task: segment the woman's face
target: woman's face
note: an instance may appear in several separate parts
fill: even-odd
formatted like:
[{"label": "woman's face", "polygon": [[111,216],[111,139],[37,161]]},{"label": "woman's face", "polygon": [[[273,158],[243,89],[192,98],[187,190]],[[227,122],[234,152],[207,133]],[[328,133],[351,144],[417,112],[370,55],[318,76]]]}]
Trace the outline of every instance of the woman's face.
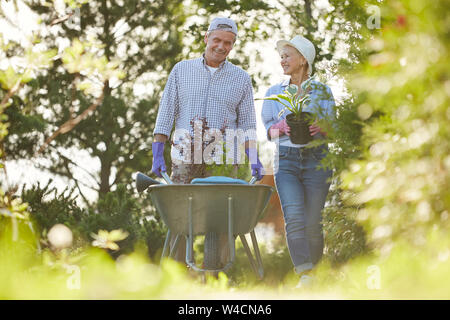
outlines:
[{"label": "woman's face", "polygon": [[291,46],[287,45],[281,50],[281,65],[283,69],[285,75],[290,75],[295,74],[301,72],[303,68],[307,67],[308,64],[306,59],[298,51],[298,50]]}]

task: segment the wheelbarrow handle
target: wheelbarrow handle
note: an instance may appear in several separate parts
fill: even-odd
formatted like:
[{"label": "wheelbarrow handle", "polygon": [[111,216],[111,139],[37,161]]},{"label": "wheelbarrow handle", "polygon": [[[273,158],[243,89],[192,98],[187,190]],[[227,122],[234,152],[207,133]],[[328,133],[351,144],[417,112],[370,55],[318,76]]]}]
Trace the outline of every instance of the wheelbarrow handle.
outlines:
[{"label": "wheelbarrow handle", "polygon": [[173,184],[173,183],[169,177],[166,172],[162,171],[161,170],[161,174],[164,179],[165,180],[167,184]]},{"label": "wheelbarrow handle", "polygon": [[136,187],[138,192],[142,192],[148,188],[149,186],[154,185],[160,184],[160,182],[155,180],[140,172],[137,172],[136,177]]}]

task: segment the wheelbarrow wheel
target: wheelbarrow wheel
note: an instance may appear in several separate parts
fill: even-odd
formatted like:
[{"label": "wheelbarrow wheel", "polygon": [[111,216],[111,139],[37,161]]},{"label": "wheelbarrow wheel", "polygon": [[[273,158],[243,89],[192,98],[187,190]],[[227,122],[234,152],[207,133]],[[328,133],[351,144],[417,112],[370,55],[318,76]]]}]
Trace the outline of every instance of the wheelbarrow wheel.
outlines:
[{"label": "wheelbarrow wheel", "polygon": [[214,232],[209,232],[205,234],[204,249],[204,268],[209,270],[220,269],[220,262],[219,241],[219,237],[218,233]]}]

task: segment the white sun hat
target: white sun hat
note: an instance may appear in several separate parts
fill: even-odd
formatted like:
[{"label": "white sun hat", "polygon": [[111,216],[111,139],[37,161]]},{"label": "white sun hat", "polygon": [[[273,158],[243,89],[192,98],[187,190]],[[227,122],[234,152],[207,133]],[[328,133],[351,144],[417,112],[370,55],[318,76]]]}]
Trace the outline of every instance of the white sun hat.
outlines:
[{"label": "white sun hat", "polygon": [[278,52],[281,54],[281,50],[287,45],[291,46],[297,49],[303,56],[307,60],[308,64],[308,72],[310,76],[312,73],[312,66],[315,58],[316,52],[313,44],[310,40],[298,35],[289,41],[285,40],[279,40],[276,44]]}]

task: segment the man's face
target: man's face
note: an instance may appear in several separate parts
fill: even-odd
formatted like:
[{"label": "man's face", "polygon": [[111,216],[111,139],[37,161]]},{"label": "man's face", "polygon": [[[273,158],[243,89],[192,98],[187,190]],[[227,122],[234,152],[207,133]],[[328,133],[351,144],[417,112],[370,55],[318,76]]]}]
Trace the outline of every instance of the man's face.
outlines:
[{"label": "man's face", "polygon": [[206,45],[205,56],[207,64],[213,67],[218,67],[226,58],[233,47],[235,39],[235,36],[232,32],[219,30],[215,30],[208,34],[206,34],[204,40]]}]

